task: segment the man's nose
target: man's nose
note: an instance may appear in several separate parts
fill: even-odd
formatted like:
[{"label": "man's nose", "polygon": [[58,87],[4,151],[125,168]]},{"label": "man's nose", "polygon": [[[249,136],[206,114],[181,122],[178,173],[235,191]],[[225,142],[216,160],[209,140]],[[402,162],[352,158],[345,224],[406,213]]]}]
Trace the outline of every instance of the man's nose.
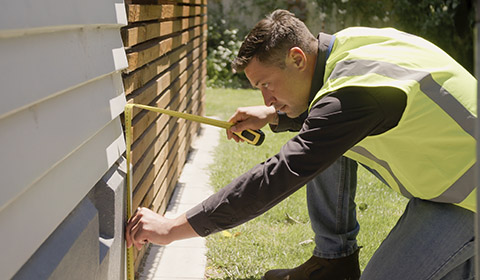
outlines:
[{"label": "man's nose", "polygon": [[263,89],[261,90],[265,105],[268,106],[272,106],[275,100],[273,96],[265,89]]}]

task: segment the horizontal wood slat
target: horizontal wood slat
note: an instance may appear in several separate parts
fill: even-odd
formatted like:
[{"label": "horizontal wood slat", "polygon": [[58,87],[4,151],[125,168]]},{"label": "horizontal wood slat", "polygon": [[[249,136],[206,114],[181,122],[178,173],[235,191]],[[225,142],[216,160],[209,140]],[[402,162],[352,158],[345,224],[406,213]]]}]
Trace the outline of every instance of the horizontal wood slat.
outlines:
[{"label": "horizontal wood slat", "polygon": [[[196,50],[201,44],[202,38],[195,38],[187,43],[187,44],[173,51],[167,55],[157,59],[148,64],[143,67],[139,68],[135,71],[124,75],[124,82],[125,92],[127,95],[131,93],[135,90],[141,89],[145,85],[158,75],[168,69],[174,68],[175,64],[186,56],[190,55],[194,58],[196,55],[196,53],[206,53],[206,49],[203,45],[201,49]],[[194,50],[197,52],[193,54],[190,53]]]},{"label": "horizontal wood slat", "polygon": [[[162,148],[162,142],[157,139],[165,139],[168,135],[168,129],[173,126],[169,122],[172,118],[160,114],[159,118],[154,121],[152,126],[150,126],[140,141],[139,138],[139,145],[133,147],[133,154],[132,158],[139,159],[134,163],[134,171],[137,175],[133,179],[133,184],[135,190],[139,182],[145,173],[151,166],[153,158],[159,153]],[[191,113],[196,113],[189,110],[183,109],[180,105],[176,106],[171,104],[168,108],[181,111],[185,111]],[[180,93],[186,91],[184,86]],[[192,85],[192,88],[198,87],[198,85]],[[159,126],[163,128],[163,130],[159,130]],[[154,138],[152,142],[149,141]],[[198,84],[197,80],[196,84]]]},{"label": "horizontal wood slat", "polygon": [[155,22],[139,23],[135,25],[128,26],[122,29],[122,35],[125,48],[126,47],[130,47],[157,37],[161,37],[166,36],[170,34],[176,33],[206,23],[206,16],[196,16],[194,17],[170,20],[159,22]]},{"label": "horizontal wood slat", "polygon": [[197,27],[190,30],[179,33],[175,36],[163,39],[153,40],[141,45],[137,48],[132,50],[127,54],[128,66],[127,70],[132,71],[146,64],[147,63],[151,62],[178,47],[187,44],[188,42],[201,34],[201,27]]},{"label": "horizontal wood slat", "polygon": [[141,4],[145,5],[160,4],[182,4],[201,5],[207,5],[207,1],[205,0],[125,0],[126,5],[127,4]]},{"label": "horizontal wood slat", "polygon": [[[161,96],[164,90],[169,89],[172,91],[178,91],[188,75],[191,74],[194,69],[190,67],[189,73],[185,73],[183,67],[184,67],[183,63],[177,65],[170,71],[163,74],[157,79],[152,82],[154,83],[148,83],[145,87],[145,89],[134,96],[129,100],[135,102],[133,103],[149,104],[160,107],[167,105],[161,101],[156,100],[160,94]],[[204,57],[200,58],[197,58],[193,61],[187,60],[188,64],[195,66]],[[133,111],[135,117],[139,110],[139,109],[135,108],[134,113]],[[170,79],[170,83],[165,86],[164,83],[166,83]],[[134,134],[135,140],[139,134]],[[166,94],[171,94],[170,92],[166,92]],[[181,74],[180,71],[184,71]],[[179,80],[175,79],[179,78]]]},{"label": "horizontal wood slat", "polygon": [[[127,102],[150,105],[200,115],[204,114],[204,106],[206,83],[207,32],[207,0],[126,0],[128,25],[122,28],[121,33],[127,56],[128,66],[122,75]],[[132,185],[133,193],[132,207],[144,206],[161,213],[165,210],[187,157],[190,146],[200,126],[196,123],[145,110],[134,108],[132,126],[133,142],[131,152],[133,171]],[[135,267],[137,269],[145,250],[135,250]]]},{"label": "horizontal wood slat", "polygon": [[132,4],[127,6],[127,14],[129,22],[134,22],[154,20],[159,20],[172,18],[179,17],[186,17],[200,15],[206,12],[206,7],[200,6],[181,6],[169,4],[159,5],[144,5]]}]

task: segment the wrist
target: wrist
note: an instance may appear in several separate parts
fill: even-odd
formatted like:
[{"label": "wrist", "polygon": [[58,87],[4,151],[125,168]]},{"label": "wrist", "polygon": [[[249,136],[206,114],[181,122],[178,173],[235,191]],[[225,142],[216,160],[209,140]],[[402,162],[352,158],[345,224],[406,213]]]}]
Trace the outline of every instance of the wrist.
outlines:
[{"label": "wrist", "polygon": [[178,216],[177,218],[173,220],[173,224],[171,228],[170,229],[171,236],[174,237],[172,241],[177,240],[190,238],[199,236],[193,229],[192,227],[186,218],[185,214]]}]

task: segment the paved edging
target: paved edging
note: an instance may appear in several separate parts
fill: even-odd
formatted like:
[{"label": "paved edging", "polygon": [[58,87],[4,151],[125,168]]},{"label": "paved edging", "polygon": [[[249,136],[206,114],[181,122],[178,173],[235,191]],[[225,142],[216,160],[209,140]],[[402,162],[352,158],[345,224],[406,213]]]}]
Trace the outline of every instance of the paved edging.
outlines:
[{"label": "paved edging", "polygon": [[[199,134],[192,144],[192,149],[189,153],[188,158],[166,211],[165,216],[171,218],[176,217],[199,203],[213,193],[209,180],[208,166],[213,163],[213,152],[219,141],[219,128],[205,125],[202,125]],[[190,239],[177,241],[167,246],[160,246],[151,244],[144,257],[144,261],[139,271],[141,280],[200,280],[205,279],[206,255],[205,239],[201,238],[194,238]]]}]

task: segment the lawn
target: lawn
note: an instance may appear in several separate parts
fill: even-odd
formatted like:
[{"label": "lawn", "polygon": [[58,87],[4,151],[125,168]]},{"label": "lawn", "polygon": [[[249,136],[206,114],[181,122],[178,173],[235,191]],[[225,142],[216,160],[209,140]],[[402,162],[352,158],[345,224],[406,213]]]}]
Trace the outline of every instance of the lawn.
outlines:
[{"label": "lawn", "polygon": [[[305,188],[303,188],[261,216],[236,228],[207,237],[208,259],[206,277],[213,280],[228,279],[259,279],[268,269],[294,267],[302,263],[310,257],[314,246],[313,239],[314,235],[311,229],[306,206]],[[386,236],[404,210],[407,200],[384,185],[361,166],[358,173],[358,186],[356,199],[358,220],[362,228],[358,237],[359,245],[363,247],[360,254],[360,264],[363,269],[375,250]],[[258,163],[277,153],[281,146],[292,137],[294,133],[282,133],[274,134],[267,126],[263,130],[267,136],[265,142],[259,147],[229,141],[222,135],[220,143],[215,152],[215,163],[209,167],[212,186],[217,190]],[[231,116],[237,107],[263,104],[261,95],[257,90],[208,89],[206,97],[206,114],[226,120]]]}]

